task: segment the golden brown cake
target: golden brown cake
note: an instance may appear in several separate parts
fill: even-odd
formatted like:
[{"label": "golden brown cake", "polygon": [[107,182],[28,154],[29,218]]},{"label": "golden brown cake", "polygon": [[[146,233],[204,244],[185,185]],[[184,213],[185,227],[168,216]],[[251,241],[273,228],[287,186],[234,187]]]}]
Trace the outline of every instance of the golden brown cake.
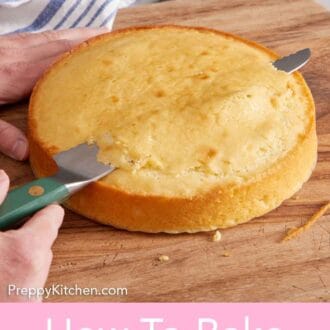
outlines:
[{"label": "golden brown cake", "polygon": [[84,142],[95,143],[100,147],[99,160],[117,166],[117,170],[100,181],[92,184],[70,198],[65,205],[78,213],[102,223],[129,230],[172,233],[204,231],[233,226],[269,212],[295,193],[309,177],[315,165],[317,145],[315,129],[315,112],[312,95],[300,73],[289,74],[275,69],[271,63],[277,56],[267,49],[257,44],[223,32],[202,28],[165,26],[126,29],[102,35],[85,42],[66,54],[45,73],[36,86],[30,101],[29,118],[30,162],[37,177],[53,174],[57,170],[51,155]]}]

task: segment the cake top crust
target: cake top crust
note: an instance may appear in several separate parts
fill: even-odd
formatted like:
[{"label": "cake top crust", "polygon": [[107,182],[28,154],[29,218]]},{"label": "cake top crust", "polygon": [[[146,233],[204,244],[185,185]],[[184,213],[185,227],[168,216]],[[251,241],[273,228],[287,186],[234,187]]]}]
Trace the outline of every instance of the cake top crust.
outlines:
[{"label": "cake top crust", "polygon": [[75,50],[53,66],[38,84],[34,92],[30,115],[31,126],[33,133],[44,147],[53,153],[67,149],[84,142],[97,143],[100,149],[98,157],[101,162],[114,164],[118,169],[101,181],[106,184],[130,193],[169,196],[192,196],[228,184],[241,184],[265,171],[288,153],[303,137],[311,120],[311,101],[304,82],[300,75],[278,71],[272,65],[274,54],[258,46],[229,35],[205,29],[173,27],[131,29],[98,37]]}]

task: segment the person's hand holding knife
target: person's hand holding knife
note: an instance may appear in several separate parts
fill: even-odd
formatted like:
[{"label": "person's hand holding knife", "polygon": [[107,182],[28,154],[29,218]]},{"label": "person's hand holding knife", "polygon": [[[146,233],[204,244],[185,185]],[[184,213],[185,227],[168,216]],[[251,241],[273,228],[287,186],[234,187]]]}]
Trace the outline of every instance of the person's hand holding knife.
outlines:
[{"label": "person's hand holding knife", "polygon": [[[0,233],[0,301],[25,301],[27,297],[14,294],[8,295],[8,285],[14,285],[18,288],[41,288],[45,285],[52,259],[52,253],[51,248],[63,220],[64,211],[60,205],[50,205],[37,213],[19,229]],[[29,95],[35,83],[46,68],[61,54],[86,39],[105,32],[105,29],[92,29],[80,28],[82,29],[55,31],[32,34],[23,34],[0,36],[0,105],[13,103]],[[25,160],[28,156],[28,142],[23,132],[10,124],[0,119],[0,152],[16,160]],[[9,179],[4,171],[0,169],[0,205],[4,200],[9,188]]]}]

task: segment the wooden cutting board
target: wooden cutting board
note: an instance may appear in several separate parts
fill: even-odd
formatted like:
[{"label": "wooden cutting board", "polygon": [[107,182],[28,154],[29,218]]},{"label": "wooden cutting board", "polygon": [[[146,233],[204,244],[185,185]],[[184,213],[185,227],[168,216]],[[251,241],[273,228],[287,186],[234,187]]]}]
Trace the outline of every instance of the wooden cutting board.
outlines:
[{"label": "wooden cutting board", "polygon": [[[162,3],[121,10],[115,25],[115,29],[136,25],[175,23],[185,25],[205,26],[235,33],[262,43],[283,55],[305,47],[311,47],[313,54],[311,61],[302,71],[314,95],[317,111],[317,126],[319,142],[319,157],[317,166],[310,181],[306,183],[296,197],[287,201],[280,207],[267,215],[240,226],[222,231],[222,240],[216,243],[211,240],[212,233],[186,234],[173,236],[164,234],[154,235],[122,231],[96,224],[67,210],[64,224],[54,247],[54,259],[47,286],[54,283],[84,287],[127,287],[128,296],[92,297],[52,297],[50,301],[196,301],[330,301],[330,214],[324,217],[307,232],[295,240],[285,243],[279,243],[287,228],[301,224],[324,203],[330,200],[330,111],[329,107],[330,93],[329,83],[330,75],[330,14],[323,8],[309,0],[257,0],[251,1],[235,0],[231,1],[209,0],[174,0]],[[9,173],[13,185],[21,184],[33,178],[28,163],[18,163],[0,155],[1,166]],[[24,129],[26,125],[26,103],[1,109],[1,117]],[[169,256],[170,261],[161,263],[156,259],[163,254]]]}]

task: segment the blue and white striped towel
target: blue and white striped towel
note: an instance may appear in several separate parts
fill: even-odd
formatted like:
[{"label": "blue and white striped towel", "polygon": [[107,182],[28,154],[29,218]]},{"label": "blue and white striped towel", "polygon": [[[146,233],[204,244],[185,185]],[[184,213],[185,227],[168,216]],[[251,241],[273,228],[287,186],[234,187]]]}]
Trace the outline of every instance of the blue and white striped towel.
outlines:
[{"label": "blue and white striped towel", "polygon": [[106,27],[111,30],[118,9],[128,6],[136,1],[134,0],[0,0],[0,35],[5,34],[23,32],[38,32],[48,30],[52,30],[82,27]]}]

